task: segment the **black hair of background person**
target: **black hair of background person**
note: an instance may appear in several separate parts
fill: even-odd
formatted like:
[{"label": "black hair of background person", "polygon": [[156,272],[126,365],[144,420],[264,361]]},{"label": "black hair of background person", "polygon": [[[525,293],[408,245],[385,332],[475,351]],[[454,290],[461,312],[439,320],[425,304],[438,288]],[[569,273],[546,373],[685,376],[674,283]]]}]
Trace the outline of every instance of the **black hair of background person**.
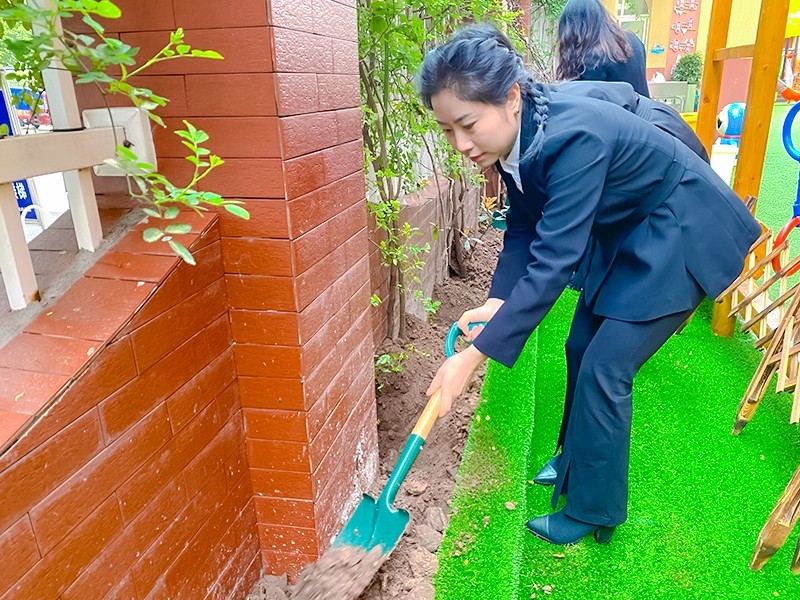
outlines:
[{"label": "black hair of background person", "polygon": [[561,14],[558,24],[558,54],[557,77],[562,80],[618,81],[630,83],[638,94],[649,97],[646,74],[646,51],[644,45],[635,34],[622,28],[599,0],[568,0]]}]

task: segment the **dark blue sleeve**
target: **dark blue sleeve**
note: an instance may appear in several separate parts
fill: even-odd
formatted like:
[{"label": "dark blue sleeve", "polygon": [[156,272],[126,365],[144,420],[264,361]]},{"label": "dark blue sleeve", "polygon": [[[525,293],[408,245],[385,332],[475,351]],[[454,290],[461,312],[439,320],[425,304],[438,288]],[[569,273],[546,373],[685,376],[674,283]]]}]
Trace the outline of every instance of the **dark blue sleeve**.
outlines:
[{"label": "dark blue sleeve", "polygon": [[513,366],[531,333],[548,312],[566,286],[575,268],[581,259],[589,239],[611,159],[611,151],[597,135],[583,130],[573,130],[546,156],[541,156],[536,160],[544,160],[544,180],[547,199],[542,216],[536,227],[536,234],[529,247],[529,261],[524,276],[517,280],[505,302],[473,343],[484,354],[509,367]]},{"label": "dark blue sleeve", "polygon": [[489,292],[489,298],[507,299],[517,281],[525,275],[530,261],[530,247],[536,235],[535,228],[535,223],[526,224],[510,206],[506,214],[506,223],[507,227],[503,239],[503,248],[499,255]]}]

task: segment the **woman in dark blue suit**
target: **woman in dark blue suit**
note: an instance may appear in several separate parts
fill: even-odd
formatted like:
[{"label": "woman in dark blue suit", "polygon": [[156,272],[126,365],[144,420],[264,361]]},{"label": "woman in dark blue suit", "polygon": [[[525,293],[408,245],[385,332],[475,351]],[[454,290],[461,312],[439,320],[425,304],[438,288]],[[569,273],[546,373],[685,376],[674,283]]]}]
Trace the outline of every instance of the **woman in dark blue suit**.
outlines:
[{"label": "woman in dark blue suit", "polygon": [[626,520],[628,460],[634,375],[706,296],[717,297],[740,273],[747,252],[761,228],[736,195],[719,179],[706,163],[670,135],[613,103],[556,92],[531,80],[520,57],[493,27],[477,26],[464,30],[426,56],[420,76],[421,94],[453,147],[483,168],[495,164],[510,177],[508,227],[486,304],[465,313],[458,322],[464,332],[470,322],[489,321],[469,348],[444,362],[428,390],[441,389],[441,414],[445,414],[487,356],[511,367],[532,332],[556,301],[586,251],[588,269],[567,345],[568,356],[577,367],[553,501],[568,488],[566,508],[528,521],[530,532],[554,544],[573,543],[592,532],[599,541],[608,541],[613,528]]}]

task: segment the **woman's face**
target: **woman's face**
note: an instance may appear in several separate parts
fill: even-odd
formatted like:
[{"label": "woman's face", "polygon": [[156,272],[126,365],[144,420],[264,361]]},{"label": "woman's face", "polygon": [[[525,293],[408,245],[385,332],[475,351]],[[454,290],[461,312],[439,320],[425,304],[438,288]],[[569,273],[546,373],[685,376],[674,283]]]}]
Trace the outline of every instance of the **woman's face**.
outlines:
[{"label": "woman's face", "polygon": [[514,84],[505,103],[498,105],[460,100],[450,88],[442,89],[431,97],[432,108],[436,119],[452,147],[483,168],[490,166],[509,153],[514,146],[520,125],[519,112],[521,108],[521,98],[519,84]]}]

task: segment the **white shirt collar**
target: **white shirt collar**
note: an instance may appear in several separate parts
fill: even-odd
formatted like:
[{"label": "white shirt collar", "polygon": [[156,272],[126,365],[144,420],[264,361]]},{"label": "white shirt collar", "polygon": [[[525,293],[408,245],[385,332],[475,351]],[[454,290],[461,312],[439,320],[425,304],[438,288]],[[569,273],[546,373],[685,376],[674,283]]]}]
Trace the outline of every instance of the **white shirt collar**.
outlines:
[{"label": "white shirt collar", "polygon": [[521,133],[521,126],[515,142],[515,143],[509,154],[505,157],[500,157],[499,161],[503,170],[512,176],[519,191],[523,192],[519,167],[520,157]]}]

